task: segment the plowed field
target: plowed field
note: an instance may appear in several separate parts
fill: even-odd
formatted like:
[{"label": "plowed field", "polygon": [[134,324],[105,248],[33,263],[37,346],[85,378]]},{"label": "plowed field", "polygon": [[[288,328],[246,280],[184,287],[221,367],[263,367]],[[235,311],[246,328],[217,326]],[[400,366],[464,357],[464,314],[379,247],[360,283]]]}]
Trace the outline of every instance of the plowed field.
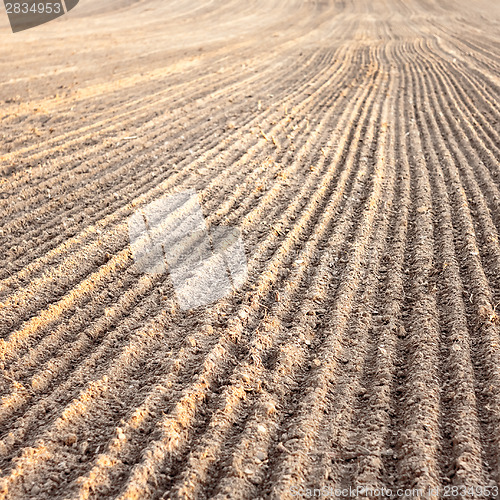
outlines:
[{"label": "plowed field", "polygon": [[[459,486],[463,498],[489,498],[500,480],[500,4],[496,1],[400,0],[83,0],[70,14],[54,22],[12,35],[3,9],[0,34],[0,499],[153,499],[168,498],[267,499],[307,497],[307,488],[416,488],[437,499]],[[131,254],[126,221],[138,210],[163,196],[188,190],[196,191],[208,225],[240,228],[248,263],[248,277],[242,287],[217,302],[185,311],[179,307],[169,273],[144,274]]]}]

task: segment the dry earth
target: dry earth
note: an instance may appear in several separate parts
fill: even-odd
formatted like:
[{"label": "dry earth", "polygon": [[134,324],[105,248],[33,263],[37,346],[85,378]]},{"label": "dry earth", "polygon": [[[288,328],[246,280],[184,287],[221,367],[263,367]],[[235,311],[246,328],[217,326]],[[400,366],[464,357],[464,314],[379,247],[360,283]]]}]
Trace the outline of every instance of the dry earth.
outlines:
[{"label": "dry earth", "polygon": [[[434,488],[496,485],[500,479],[500,7],[496,1],[426,0],[108,0],[84,0],[65,18],[13,36],[3,10],[0,31],[0,249],[0,499],[290,498],[301,486]],[[197,190],[209,226],[238,226],[244,235],[249,278],[240,290],[212,305],[185,312],[178,308],[169,274],[143,275],[131,256],[126,221],[139,208],[163,196],[189,189]]]}]

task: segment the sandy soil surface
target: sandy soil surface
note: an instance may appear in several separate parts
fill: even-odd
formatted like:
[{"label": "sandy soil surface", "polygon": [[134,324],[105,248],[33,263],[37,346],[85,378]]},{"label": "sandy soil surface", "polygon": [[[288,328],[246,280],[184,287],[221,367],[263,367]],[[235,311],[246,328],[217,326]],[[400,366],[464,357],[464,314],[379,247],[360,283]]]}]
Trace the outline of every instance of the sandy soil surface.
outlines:
[{"label": "sandy soil surface", "polygon": [[[484,487],[498,485],[500,470],[500,6],[493,1],[401,0],[84,0],[66,17],[29,31],[12,34],[2,11],[0,34],[0,499],[138,499],[182,498],[255,499],[305,497],[307,488],[432,488],[430,498],[442,497],[454,487],[467,486],[464,498],[487,498]],[[163,196],[195,189],[209,227],[229,226],[241,229],[248,263],[248,278],[239,290],[212,304],[186,311],[179,308],[169,273],[144,274],[132,257],[126,222],[138,210]]]}]

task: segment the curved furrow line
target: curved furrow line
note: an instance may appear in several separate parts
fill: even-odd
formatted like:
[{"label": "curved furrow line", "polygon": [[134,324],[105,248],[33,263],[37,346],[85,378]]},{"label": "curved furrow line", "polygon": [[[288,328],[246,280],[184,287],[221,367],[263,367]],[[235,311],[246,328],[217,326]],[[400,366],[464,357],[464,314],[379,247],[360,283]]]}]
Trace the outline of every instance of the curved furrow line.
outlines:
[{"label": "curved furrow line", "polygon": [[[390,220],[386,251],[382,254],[376,293],[383,298],[379,304],[374,304],[370,314],[368,346],[363,358],[359,363],[363,372],[358,387],[348,387],[356,396],[351,424],[338,438],[338,443],[329,444],[330,453],[323,444],[324,452],[317,452],[326,475],[319,485],[326,488],[334,481],[344,486],[390,487],[394,485],[402,486],[394,469],[397,452],[395,445],[394,416],[398,411],[397,368],[401,363],[402,339],[405,333],[402,322],[402,300],[404,296],[404,259],[407,249],[409,207],[411,206],[410,173],[405,137],[407,130],[407,111],[404,105],[408,100],[408,78],[406,72],[400,72],[400,92],[395,105],[393,130],[398,130],[397,134],[392,133],[389,154],[394,165],[396,180],[394,202],[388,208]],[[398,41],[389,60],[401,67],[403,59],[403,45]],[[326,432],[324,443],[331,443],[331,438]]]},{"label": "curved furrow line", "polygon": [[[36,366],[35,359],[38,351],[46,352],[48,346],[44,344],[49,344],[52,349],[58,345],[57,336],[52,332],[50,337],[46,337],[46,340],[37,346],[35,350],[31,349],[26,356],[29,361],[29,366]],[[272,202],[273,196],[277,194],[280,183],[277,182],[273,187],[260,202],[260,208],[254,207],[253,209],[251,219],[255,219],[255,213],[261,212],[265,207],[265,201]],[[97,298],[93,296],[88,308],[94,315],[98,315],[104,307],[99,305],[101,296],[105,299],[107,292],[103,291]],[[315,180],[315,176],[309,176],[308,180],[302,187],[299,199],[303,199],[307,196],[306,194],[312,185],[311,182]],[[20,359],[10,368],[9,377],[20,381],[19,365]],[[296,162],[300,162],[305,153],[298,151]],[[214,207],[215,214],[219,219],[221,215],[221,210]],[[67,330],[64,323],[59,329],[67,336]],[[114,288],[122,289],[121,286],[114,284]],[[287,175],[290,168],[285,169],[285,176]],[[83,326],[80,319],[78,324],[80,328]],[[80,303],[79,313],[83,313]],[[323,168],[320,164],[320,173]],[[55,324],[50,324],[52,329]],[[324,128],[320,125],[319,129]],[[335,107],[330,108],[333,111]],[[278,216],[279,212],[274,215]],[[325,158],[322,155],[321,159]]]},{"label": "curved furrow line", "polygon": [[[56,196],[67,191],[71,186],[75,187],[80,186],[85,188],[93,181],[100,180],[104,171],[109,178],[112,173],[116,179],[123,168],[110,171],[108,164],[109,156],[107,152],[112,146],[117,160],[128,158],[131,152],[138,147],[139,139],[132,141],[124,141],[122,146],[116,147],[116,139],[113,137],[102,142],[96,147],[85,149],[94,159],[86,162],[82,167],[80,148],[76,148],[75,152],[70,154],[66,161],[79,169],[80,176],[74,176],[74,168],[67,168],[62,170],[62,175],[67,178],[67,182],[61,182],[60,176],[50,178],[45,181],[34,186],[26,192],[16,190],[16,196],[21,198],[20,203],[13,203],[8,199],[4,201],[5,220],[9,221],[4,230],[17,228],[29,214],[28,220],[35,220],[44,213],[42,205],[36,209],[32,207],[32,213],[27,214],[17,207],[22,207],[25,202],[22,198],[29,198],[31,203],[47,202],[47,194],[40,194],[43,188],[51,186],[51,196]],[[150,150],[157,144],[165,139],[172,130],[176,132],[175,138],[180,139],[184,133],[182,122],[189,108],[198,109],[205,101],[205,110],[203,115],[197,118],[199,127],[206,126],[206,115],[211,113],[212,109],[217,109],[217,100],[226,101],[228,93],[236,91],[245,92],[246,85],[251,85],[251,80],[258,80],[258,74],[252,74],[246,79],[232,76],[228,79],[232,86],[213,91],[213,79],[208,79],[209,86],[200,90],[204,94],[195,94],[191,86],[189,96],[188,109],[183,111],[183,106],[171,101],[170,96],[164,97],[163,102],[176,107],[168,127],[164,127],[166,117],[157,111],[151,110],[151,106],[146,106],[142,122],[138,122],[139,118],[135,112],[129,120],[134,123],[134,131],[141,134],[140,140],[144,150],[146,142]],[[123,130],[127,123],[113,118],[108,130],[115,130],[118,123]],[[96,137],[93,131],[86,136],[79,135],[75,140],[86,146],[86,139]],[[159,110],[162,103],[162,99],[155,101],[155,109]],[[267,83],[276,82],[275,76],[270,74]],[[68,147],[75,149],[73,143],[67,143]],[[143,157],[147,154],[148,150],[140,152]],[[58,181],[55,187],[51,184]],[[141,126],[146,127],[141,132]],[[184,85],[183,92],[187,91]],[[218,84],[224,84],[224,80]],[[102,158],[107,159],[103,163]],[[19,219],[24,215],[24,219]]]},{"label": "curved furrow line", "polygon": [[[433,102],[434,108],[439,111],[434,120],[441,136],[446,143],[447,152],[443,154],[450,160],[454,162],[461,178],[462,183],[469,198],[475,202],[471,205],[471,211],[478,236],[481,243],[479,247],[482,258],[489,264],[483,267],[489,282],[493,287],[492,293],[500,294],[500,263],[499,222],[495,223],[500,217],[500,192],[489,175],[489,170],[484,167],[475,150],[471,147],[468,135],[456,127],[452,116],[449,111],[447,103],[443,103],[442,99],[433,93],[430,98]],[[435,80],[431,83],[436,89],[440,84],[433,75],[429,75],[428,80]]]},{"label": "curved furrow line", "polygon": [[[332,479],[328,465],[315,459],[326,455],[331,456],[331,434],[327,433],[318,439],[315,446],[309,441],[314,441],[314,433],[307,424],[295,426],[287,420],[301,419],[296,409],[297,401],[305,398],[304,389],[308,370],[316,370],[323,362],[316,349],[321,348],[321,338],[313,340],[314,344],[309,353],[303,349],[287,346],[281,350],[279,359],[270,378],[269,386],[274,397],[266,396],[247,412],[253,416],[245,425],[240,438],[225,448],[237,448],[228,465],[228,458],[217,464],[217,469],[225,471],[224,476],[216,486],[213,494],[214,498],[250,498],[258,496],[259,492],[268,491],[273,481],[268,477],[281,457],[292,457],[289,461],[300,462],[300,476],[294,485],[274,493],[274,497],[287,498],[296,496],[300,490],[299,486],[317,487],[324,478]],[[339,390],[337,400],[317,413],[313,407],[310,412],[315,414],[315,418],[321,421],[324,415],[328,415],[329,425],[334,426],[334,422],[338,422],[340,412],[347,409],[346,395],[351,389],[348,384],[343,391]],[[369,315],[363,309],[370,310],[368,296],[373,294],[370,285],[369,271],[373,270],[369,267],[362,281],[364,289],[368,290],[366,296],[362,293],[357,298],[364,299],[362,309],[355,308],[353,314],[362,323]],[[308,324],[307,316],[299,316],[301,336],[308,335],[314,338],[318,327],[329,328],[329,320],[313,325]],[[336,354],[341,373],[346,369],[345,362],[357,367],[352,370],[359,371],[359,366],[351,352],[349,358]],[[355,318],[348,344],[357,345],[356,339],[363,327]],[[318,304],[318,294],[315,287],[314,302],[310,304],[311,309],[328,306],[328,302]],[[384,235],[384,226],[377,223],[375,231],[377,235]],[[376,255],[379,248],[376,246],[368,252]],[[191,468],[196,472],[201,466],[197,463]],[[212,495],[212,479],[208,493]],[[339,406],[336,410],[332,410],[331,404]],[[307,444],[300,446],[299,441],[306,441]],[[342,352],[344,345],[336,352]],[[338,372],[339,381],[343,376]],[[344,386],[341,381],[335,383]]]},{"label": "curved furrow line", "polygon": [[[449,106],[455,107],[461,114],[466,113],[470,116],[465,121],[463,126],[461,121],[459,122],[462,127],[467,127],[470,131],[470,140],[479,141],[484,154],[489,158],[498,156],[500,149],[498,145],[500,138],[500,134],[492,127],[490,122],[482,113],[478,113],[477,108],[481,107],[484,110],[478,103],[487,104],[480,93],[478,94],[477,89],[481,88],[481,81],[464,73],[457,73],[453,65],[449,65],[445,66],[442,58],[435,54],[430,44],[426,44],[425,49],[424,56],[428,58],[432,58],[434,67],[441,70],[436,76],[440,76],[440,79],[447,82],[447,91],[448,95],[453,95],[455,99],[449,99]],[[464,91],[463,86],[458,84],[458,78],[469,83],[468,93]],[[474,102],[470,96],[475,94],[480,101]],[[456,102],[462,103],[462,106],[457,106]]]},{"label": "curved furrow line", "polygon": [[[99,467],[96,468],[98,469],[94,472],[96,473],[91,474],[90,480],[91,482],[95,479],[95,475],[100,475],[99,471]],[[101,478],[102,480],[102,477]]]},{"label": "curved furrow line", "polygon": [[[462,285],[466,295],[470,292],[474,311],[473,319],[469,316],[469,326],[489,343],[492,336],[498,339],[499,335],[498,327],[494,323],[494,304],[485,270],[482,266],[478,246],[480,242],[474,228],[474,222],[460,175],[453,159],[444,154],[454,141],[447,135],[447,142],[437,140],[441,135],[436,118],[432,115],[425,122],[423,116],[418,117],[424,141],[429,146],[428,151],[437,169],[431,173],[438,200],[449,200],[449,210],[454,210],[454,219],[447,213],[449,238],[454,238],[455,246],[450,243],[450,251],[454,250],[456,262],[470,279]],[[477,431],[479,424],[477,415],[471,409],[477,407],[476,393],[474,379],[476,353],[474,345],[478,339],[472,342],[466,334],[466,323],[460,328],[459,317],[465,322],[463,301],[460,300],[452,335],[452,343],[448,347],[448,355],[453,359],[449,375],[458,384],[454,387],[461,390],[462,398],[456,397],[452,399],[454,413],[462,414],[456,429],[451,430],[453,441],[453,450],[457,457],[455,465],[456,484],[476,485],[482,477],[477,470],[482,461],[480,450],[480,441]],[[482,440],[483,443],[491,442],[493,446],[488,451],[490,465],[495,469],[494,477],[498,479],[496,459],[500,442],[496,437],[490,435],[490,428],[483,428],[483,432],[490,436],[490,440]],[[499,423],[500,409],[498,397],[489,400],[488,409],[479,406],[479,412]],[[428,103],[428,91],[425,78],[421,76],[418,80],[422,95],[421,100]],[[488,375],[498,382],[500,373],[497,366],[492,368]],[[489,356],[496,358],[500,355],[500,349],[491,345]],[[483,207],[483,221],[488,219],[488,210]],[[450,272],[458,273],[456,268],[450,267]],[[462,288],[459,280],[456,286]],[[436,156],[441,151],[440,160]],[[472,466],[476,462],[476,472]]]},{"label": "curved furrow line", "polygon": [[[212,138],[215,144],[217,143],[216,150],[208,152],[213,156],[218,152],[223,151],[223,147],[228,145],[223,141],[218,142],[217,140]],[[113,195],[112,197],[110,193],[104,201],[109,204],[110,204],[110,208],[105,211],[110,212],[114,208],[114,204],[109,200],[111,199],[115,204],[117,203]],[[161,176],[155,175],[152,180],[150,179],[147,180],[148,183],[155,182],[159,183],[163,179]],[[205,154],[200,157],[197,160],[200,165],[202,160],[207,161],[211,158]],[[178,182],[183,178],[178,175],[174,175],[170,182],[174,181]],[[161,161],[157,161],[157,167],[161,166],[164,163]],[[184,178],[188,175],[189,172],[183,172]],[[64,241],[64,236],[68,237],[65,235],[60,237],[60,241]],[[258,118],[254,118],[252,122],[257,123]],[[139,191],[137,185],[135,187],[135,192]],[[187,158],[183,161],[187,163],[190,160]],[[138,160],[137,164],[140,168],[140,163]],[[95,220],[95,217],[90,219],[91,221]],[[207,133],[207,137],[211,134]],[[227,156],[228,152],[225,153]],[[123,193],[121,196],[124,197]],[[130,186],[127,187],[130,189]],[[41,265],[41,261],[39,264]]]},{"label": "curved furrow line", "polygon": [[[277,311],[288,311],[289,320],[293,310],[293,303],[306,287],[304,280],[308,281],[312,279],[306,272],[307,267],[294,265],[287,284],[274,292],[280,296],[279,304],[272,300],[265,318],[259,320],[257,326],[252,327],[253,334],[249,346],[245,348],[246,354],[244,359],[235,367],[235,371],[229,377],[231,384],[218,398],[223,405],[224,410],[218,410],[211,420],[211,424],[206,432],[211,433],[210,429],[215,429],[219,435],[225,430],[224,425],[226,421],[218,420],[217,415],[228,415],[232,406],[236,409],[242,398],[246,398],[246,392],[251,391],[251,387],[258,385],[265,369],[262,365],[262,360],[269,356],[268,352],[281,342],[285,328],[282,324],[281,315]],[[83,487],[86,494],[97,489],[103,484],[112,485],[116,488],[116,479],[125,468],[124,463],[130,463],[130,456],[131,450],[125,450],[123,445],[117,448],[115,445],[110,451],[111,455],[106,463],[107,467],[103,467],[103,462],[99,463],[90,474]],[[326,224],[331,225],[334,219],[338,230],[353,222],[343,215],[352,213],[351,206],[342,213],[342,222],[332,216],[331,209],[335,212],[339,209],[336,203],[331,203],[324,211],[312,238],[307,243],[305,248],[298,256],[300,261],[307,262],[319,258],[319,249],[317,241],[322,240]],[[137,449],[139,436],[133,434],[134,429],[129,426],[121,429],[125,434],[127,442],[134,442]],[[245,387],[244,393],[238,387],[242,380]],[[314,280],[318,277],[319,273],[314,272]],[[210,456],[216,452],[212,448]],[[152,408],[148,412],[150,416]],[[260,298],[259,303],[264,299]]]},{"label": "curved furrow line", "polygon": [[[388,225],[384,203],[393,199],[394,177],[390,175],[391,169],[386,156],[389,145],[389,106],[394,89],[395,79],[390,76],[380,87],[378,103],[379,111],[372,114],[367,139],[375,170],[371,177],[371,191],[364,208],[359,215],[360,222],[341,282],[332,301],[324,339],[319,339],[315,351],[316,367],[299,382],[298,403],[290,403],[292,415],[289,425],[283,424],[278,442],[284,440],[284,448],[276,447],[277,453],[269,465],[269,472],[265,480],[265,487],[271,490],[273,497],[290,498],[294,489],[309,485],[314,473],[314,453],[325,444],[318,441],[323,419],[317,417],[324,411],[336,417],[329,417],[328,425],[336,430],[344,410],[348,407],[349,393],[341,390],[345,367],[341,364],[343,352],[349,342],[346,336],[349,329],[348,323],[355,309],[355,298],[363,295],[361,288],[371,283],[370,270],[376,275]],[[378,64],[382,64],[382,54],[377,51],[376,56]],[[338,396],[335,401],[329,401],[332,390]],[[307,392],[300,389],[307,386]]]},{"label": "curved furrow line", "polygon": [[[66,306],[67,308],[67,303]],[[120,232],[119,230],[118,232]]]},{"label": "curved furrow line", "polygon": [[[447,156],[443,153],[444,149],[450,150],[450,137],[446,143],[441,139],[434,116],[423,122],[424,116],[419,106],[416,118],[428,160],[439,167],[431,170],[430,180],[432,188],[433,212],[435,216],[435,235],[436,245],[439,250],[435,254],[435,271],[430,283],[437,292],[440,315],[441,351],[443,371],[442,392],[442,417],[441,432],[443,441],[442,464],[449,464],[449,456],[453,455],[455,470],[443,469],[442,474],[449,478],[455,472],[454,484],[473,486],[480,483],[486,485],[482,461],[481,439],[479,431],[478,408],[475,392],[475,379],[471,356],[470,339],[464,303],[464,289],[457,261],[457,249],[454,239],[450,208],[454,205],[450,201],[445,191],[440,164],[446,164]],[[440,88],[431,86],[429,73],[425,74],[417,72],[416,85],[421,103],[439,113],[440,108],[437,102],[431,102],[428,95]],[[421,60],[417,60],[417,70]]]},{"label": "curved furrow line", "polygon": [[[270,235],[273,236],[274,238],[274,235]],[[297,228],[296,227],[296,229],[297,229]]]},{"label": "curved furrow line", "polygon": [[[439,478],[438,450],[440,446],[439,425],[440,410],[439,363],[439,333],[437,319],[436,295],[429,285],[429,278],[433,270],[434,256],[434,233],[431,210],[431,191],[428,174],[423,156],[419,131],[410,114],[408,141],[409,151],[408,159],[410,171],[410,191],[413,195],[409,215],[405,261],[404,301],[401,308],[404,337],[402,341],[402,354],[401,365],[397,367],[399,402],[399,410],[394,423],[397,434],[396,448],[398,455],[397,474],[398,484],[409,484],[418,489],[437,488],[440,483]],[[408,55],[401,69],[411,74],[413,62]],[[415,50],[412,42],[405,44],[404,54],[413,54]],[[418,105],[417,95],[412,85],[410,104]]]},{"label": "curved furrow line", "polygon": [[[268,287],[264,287],[263,289],[262,287],[262,290],[266,290],[267,288]],[[265,345],[267,345],[267,339],[264,344]],[[191,392],[187,392],[187,394],[193,394]],[[193,399],[191,396],[188,396],[188,400],[189,398]],[[161,447],[162,445],[163,444],[158,445]],[[142,471],[145,468],[141,468]],[[186,425],[184,422],[183,425]],[[267,337],[268,336],[264,337],[267,338]],[[257,294],[260,295],[262,294]],[[269,331],[268,334],[269,336]],[[199,397],[195,398],[196,399]],[[259,305],[258,303],[257,305]],[[156,446],[158,446],[157,444]]]},{"label": "curved furrow line", "polygon": [[[232,384],[226,390],[228,399],[234,387],[248,385],[249,381],[260,381],[266,389],[262,394],[256,389],[258,396],[244,411],[237,414],[223,404],[211,418],[209,426],[201,442],[187,457],[188,466],[181,473],[181,477],[174,483],[173,490],[179,497],[188,498],[195,496],[212,496],[214,488],[218,489],[215,478],[223,469],[231,474],[231,482],[238,481],[242,483],[235,491],[245,492],[244,482],[248,483],[249,477],[244,471],[241,454],[244,449],[248,453],[246,442],[240,446],[237,442],[237,457],[232,457],[232,453],[220,463],[222,450],[234,447],[227,445],[233,431],[231,427],[235,420],[250,418],[249,426],[253,429],[259,424],[266,428],[265,433],[268,439],[273,431],[273,425],[267,425],[266,420],[276,418],[276,410],[285,406],[271,393],[282,392],[280,388],[287,387],[285,381],[294,379],[293,370],[303,368],[298,361],[301,356],[293,351],[298,347],[292,340],[297,332],[297,342],[302,346],[303,341],[310,345],[310,336],[303,328],[320,320],[315,317],[315,310],[326,312],[324,301],[326,292],[340,276],[333,277],[329,271],[331,257],[341,253],[343,248],[351,238],[345,233],[356,230],[352,226],[353,216],[359,208],[358,203],[364,203],[365,196],[360,190],[366,182],[366,163],[358,170],[359,186],[348,198],[356,200],[356,205],[351,205],[335,218],[335,231],[331,227],[334,217],[328,213],[314,235],[314,240],[327,238],[316,258],[320,261],[319,268],[314,271],[311,284],[301,286],[308,292],[297,290],[296,295],[304,293],[308,296],[301,305],[300,311],[294,312],[293,305],[298,299],[294,296],[290,297],[278,291],[279,301],[267,313],[262,325],[258,326],[257,333],[265,335],[260,348],[252,348],[247,360],[232,376]],[[288,332],[285,325],[294,323],[297,319],[302,328]],[[275,347],[270,344],[276,330],[283,337]],[[261,413],[254,407],[261,408],[263,404],[269,411]],[[210,491],[206,491],[206,478],[210,478]],[[258,477],[249,478],[253,483],[258,482]],[[301,257],[300,261],[304,260],[307,265],[312,263]],[[299,267],[308,268],[302,261]],[[264,418],[255,420],[257,414]],[[236,471],[231,464],[238,464]],[[355,163],[352,158],[345,161]],[[171,484],[163,488],[170,490]],[[266,454],[269,450],[259,449]],[[252,475],[258,472],[253,470]]]}]

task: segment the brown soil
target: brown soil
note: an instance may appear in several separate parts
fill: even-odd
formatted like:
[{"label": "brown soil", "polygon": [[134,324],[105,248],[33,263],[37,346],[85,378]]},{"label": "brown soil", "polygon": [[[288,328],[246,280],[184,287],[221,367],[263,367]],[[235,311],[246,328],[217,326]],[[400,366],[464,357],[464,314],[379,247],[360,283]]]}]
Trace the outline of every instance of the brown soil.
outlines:
[{"label": "brown soil", "polygon": [[[500,476],[500,8],[494,1],[436,0],[173,0],[82,2],[66,18],[13,35],[2,14],[0,79],[0,499],[298,498],[309,488],[433,488],[497,486]],[[137,209],[165,195],[189,189],[197,190],[209,226],[234,226],[242,230],[248,262],[248,279],[240,290],[214,304],[185,312],[178,308],[169,274],[144,275],[131,256],[126,221]],[[486,498],[483,489],[465,498]]]}]

